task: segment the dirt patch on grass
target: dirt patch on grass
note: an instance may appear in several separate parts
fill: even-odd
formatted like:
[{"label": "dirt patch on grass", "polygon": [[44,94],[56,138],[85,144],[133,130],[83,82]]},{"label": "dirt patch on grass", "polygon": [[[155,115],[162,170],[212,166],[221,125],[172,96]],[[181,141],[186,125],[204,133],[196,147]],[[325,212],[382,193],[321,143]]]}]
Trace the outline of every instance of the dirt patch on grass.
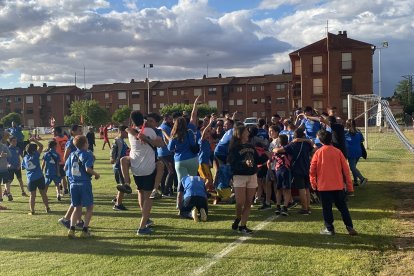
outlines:
[{"label": "dirt patch on grass", "polygon": [[405,185],[397,185],[392,188],[392,193],[398,197],[399,199],[398,203],[396,207],[396,212],[395,216],[397,220],[397,236],[394,241],[395,251],[391,252],[385,256],[385,262],[382,270],[378,275],[414,275],[414,184],[407,184]]}]

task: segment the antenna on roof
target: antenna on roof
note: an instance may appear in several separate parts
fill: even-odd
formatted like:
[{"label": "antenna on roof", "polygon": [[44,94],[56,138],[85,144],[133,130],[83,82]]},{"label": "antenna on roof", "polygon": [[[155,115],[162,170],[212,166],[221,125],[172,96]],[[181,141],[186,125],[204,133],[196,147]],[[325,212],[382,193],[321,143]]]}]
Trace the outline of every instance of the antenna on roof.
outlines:
[{"label": "antenna on roof", "polygon": [[86,90],[86,70],[84,65],[84,90]]},{"label": "antenna on roof", "polygon": [[75,87],[77,84],[77,76],[75,71]]},{"label": "antenna on roof", "polygon": [[326,28],[325,26],[326,32],[326,36],[328,36],[329,26],[329,20],[327,20],[326,23]]}]

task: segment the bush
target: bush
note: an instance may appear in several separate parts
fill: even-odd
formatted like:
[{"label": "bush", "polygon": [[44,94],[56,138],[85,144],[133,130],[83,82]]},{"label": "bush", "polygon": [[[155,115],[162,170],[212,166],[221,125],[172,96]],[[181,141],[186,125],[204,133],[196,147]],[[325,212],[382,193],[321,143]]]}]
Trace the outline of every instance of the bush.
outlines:
[{"label": "bush", "polygon": [[132,109],[129,107],[126,106],[120,109],[117,109],[112,116],[112,121],[116,122],[116,123],[120,124],[126,121],[130,116]]},{"label": "bush", "polygon": [[[163,107],[160,111],[161,115],[170,114],[172,114],[176,112],[182,113],[184,111],[188,112],[188,114],[191,114],[193,107],[193,105],[187,104],[180,104],[176,105],[167,105]],[[202,105],[198,105],[198,117],[205,117],[206,115],[210,115],[213,113],[217,113],[217,108],[213,107],[211,107],[205,104],[200,104]]]},{"label": "bush", "polygon": [[12,112],[2,118],[0,121],[4,126],[5,127],[11,127],[11,123],[14,122],[17,124],[15,125],[21,125],[22,123],[22,119],[20,114],[13,112]]}]

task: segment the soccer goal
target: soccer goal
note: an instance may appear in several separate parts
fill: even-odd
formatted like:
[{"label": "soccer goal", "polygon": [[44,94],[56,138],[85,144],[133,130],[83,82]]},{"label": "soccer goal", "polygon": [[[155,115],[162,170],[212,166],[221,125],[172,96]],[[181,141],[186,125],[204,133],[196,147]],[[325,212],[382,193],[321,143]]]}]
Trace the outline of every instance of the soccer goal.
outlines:
[{"label": "soccer goal", "polygon": [[414,148],[413,144],[406,136],[404,132],[399,126],[390,109],[388,101],[382,99],[376,95],[371,94],[367,95],[348,95],[348,118],[354,118],[358,127],[364,135],[365,141],[365,145],[367,149],[380,151],[389,156],[389,158],[395,159],[396,157],[400,158],[406,156],[412,159],[414,152]]}]

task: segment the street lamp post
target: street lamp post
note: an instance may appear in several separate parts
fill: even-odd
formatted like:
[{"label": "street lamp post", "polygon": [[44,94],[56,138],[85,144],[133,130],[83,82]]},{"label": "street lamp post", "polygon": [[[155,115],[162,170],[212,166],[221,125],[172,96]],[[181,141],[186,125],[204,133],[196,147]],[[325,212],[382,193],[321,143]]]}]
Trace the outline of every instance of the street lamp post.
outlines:
[{"label": "street lamp post", "polygon": [[147,89],[148,104],[147,107],[147,114],[151,113],[150,112],[150,95],[149,78],[149,69],[152,68],[153,68],[153,64],[144,64],[143,67],[146,68],[146,73]]},{"label": "street lamp post", "polygon": [[382,85],[381,68],[381,49],[385,49],[388,48],[388,42],[386,41],[384,41],[381,47],[376,47],[377,50],[378,48],[378,57],[379,55],[378,62],[378,67],[379,65],[378,72],[378,91],[379,97],[381,100],[382,94]]}]

